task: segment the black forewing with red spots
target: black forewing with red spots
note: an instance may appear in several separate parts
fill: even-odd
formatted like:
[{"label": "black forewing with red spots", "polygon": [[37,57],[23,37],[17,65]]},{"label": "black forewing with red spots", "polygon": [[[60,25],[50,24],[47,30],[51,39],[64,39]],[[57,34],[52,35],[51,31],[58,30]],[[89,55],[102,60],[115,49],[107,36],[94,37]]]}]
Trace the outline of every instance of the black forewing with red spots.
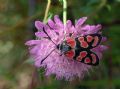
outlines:
[{"label": "black forewing with red spots", "polygon": [[100,34],[89,34],[87,35],[78,37],[78,41],[80,42],[80,46],[83,48],[91,49],[99,45],[101,41],[102,37]]},{"label": "black forewing with red spots", "polygon": [[97,47],[100,43],[102,39],[102,36],[99,34],[89,34],[87,35],[78,37],[76,40],[76,44],[77,42],[76,47],[77,49],[75,51],[76,55],[75,53],[76,56],[73,58],[76,60],[86,64],[95,66],[99,64],[99,57],[98,57],[96,53],[95,55],[95,53],[91,51],[91,49]]}]

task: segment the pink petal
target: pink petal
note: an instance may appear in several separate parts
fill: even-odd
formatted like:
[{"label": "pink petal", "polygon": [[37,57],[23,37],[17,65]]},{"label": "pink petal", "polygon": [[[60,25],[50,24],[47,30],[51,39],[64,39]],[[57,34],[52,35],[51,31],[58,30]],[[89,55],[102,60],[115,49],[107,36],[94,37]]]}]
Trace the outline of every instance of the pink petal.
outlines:
[{"label": "pink petal", "polygon": [[78,27],[82,25],[87,19],[87,17],[83,17],[81,18],[76,22],[75,27]]},{"label": "pink petal", "polygon": [[38,44],[42,43],[41,42],[40,40],[32,40],[28,41],[24,44],[30,46]]},{"label": "pink petal", "polygon": [[73,25],[72,24],[71,20],[67,20],[66,26],[69,28]]},{"label": "pink petal", "polygon": [[43,37],[49,37],[43,32],[37,32],[35,33],[36,37],[40,38]]},{"label": "pink petal", "polygon": [[54,30],[55,22],[54,24],[53,20],[49,19],[48,22],[48,26],[49,24],[50,28],[53,28]]},{"label": "pink petal", "polygon": [[35,26],[40,32],[43,28],[43,26],[45,30],[49,29],[49,26],[48,26],[42,22],[40,21],[35,21]]},{"label": "pink petal", "polygon": [[44,24],[40,21],[35,21],[35,26],[38,30],[42,30],[44,26]]},{"label": "pink petal", "polygon": [[61,25],[59,26],[63,26],[63,24],[58,15],[55,15],[54,18],[55,23]]}]

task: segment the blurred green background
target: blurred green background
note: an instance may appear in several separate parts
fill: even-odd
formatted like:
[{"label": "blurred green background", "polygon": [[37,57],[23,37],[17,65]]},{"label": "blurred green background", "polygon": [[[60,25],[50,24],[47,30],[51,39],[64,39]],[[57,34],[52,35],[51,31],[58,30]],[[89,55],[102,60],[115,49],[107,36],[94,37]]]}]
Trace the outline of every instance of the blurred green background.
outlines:
[{"label": "blurred green background", "polygon": [[[35,39],[34,33],[36,30],[34,26],[34,21],[38,19],[42,21],[44,17],[45,10],[47,2],[47,0],[0,0],[0,89],[120,89],[120,49],[119,51],[120,45],[120,12],[120,0],[68,0],[68,19],[71,19],[74,23],[76,19],[80,19],[79,18],[84,16],[88,16],[89,18],[86,23],[92,24],[96,24],[101,23],[103,26],[103,33],[106,37],[107,35],[108,40],[105,44],[109,46],[109,50],[104,53],[104,57],[99,67],[93,68],[88,75],[87,74],[83,80],[75,79],[74,81],[68,82],[67,82],[63,80],[57,80],[53,77],[55,76],[48,77],[44,77],[44,70],[42,69],[37,69],[31,64],[29,60],[30,60],[27,48],[24,44],[27,40],[34,39]],[[62,20],[62,5],[59,0],[51,0],[51,5],[50,10],[49,12],[54,15],[56,14],[60,16]]]}]

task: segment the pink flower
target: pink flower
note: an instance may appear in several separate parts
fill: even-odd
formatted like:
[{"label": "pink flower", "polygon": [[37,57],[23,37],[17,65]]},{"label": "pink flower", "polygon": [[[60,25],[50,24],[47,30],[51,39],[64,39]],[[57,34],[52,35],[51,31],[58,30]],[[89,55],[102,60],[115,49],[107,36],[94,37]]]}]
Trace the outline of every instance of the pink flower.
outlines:
[{"label": "pink flower", "polygon": [[[84,24],[87,18],[87,17],[80,18],[75,24],[75,27],[69,19],[66,24],[65,26],[56,14],[56,16],[55,16],[54,17],[54,21],[50,19],[47,24],[45,24],[39,21],[35,21],[35,26],[38,30],[35,34],[37,38],[37,40],[31,40],[26,42],[26,46],[27,44],[29,47],[30,53],[33,58],[34,58],[34,62],[35,66],[39,68],[40,67],[45,67],[45,71],[47,76],[53,74],[55,74],[57,79],[65,78],[67,80],[72,80],[76,77],[83,78],[84,74],[88,72],[88,70],[92,68],[92,66],[91,65],[87,65],[83,63],[72,60],[68,60],[65,56],[65,55],[60,56],[60,50],[57,49],[56,46],[57,45],[63,42],[64,36],[69,37],[69,34],[72,33],[75,38],[81,36],[83,36],[89,34],[93,34],[97,33],[100,34],[101,25],[89,25]],[[100,60],[102,57],[102,52],[107,49],[107,47],[103,45],[98,45],[98,46],[92,49],[98,56]],[[43,29],[47,32],[50,37],[49,39],[45,38],[48,37],[43,30]],[[102,37],[102,42],[105,41],[106,38],[104,37]],[[41,62],[45,57],[45,59],[41,64]],[[50,54],[48,57],[47,55],[50,53]],[[66,32],[66,36],[65,34],[64,32]],[[52,40],[52,41],[50,40],[51,38]],[[55,51],[52,51],[53,50]]]}]

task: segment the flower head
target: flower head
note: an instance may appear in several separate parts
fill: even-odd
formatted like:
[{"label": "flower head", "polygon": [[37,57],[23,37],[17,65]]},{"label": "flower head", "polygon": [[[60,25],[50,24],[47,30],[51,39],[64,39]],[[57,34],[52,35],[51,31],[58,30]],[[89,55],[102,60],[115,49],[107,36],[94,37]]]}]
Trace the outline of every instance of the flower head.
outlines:
[{"label": "flower head", "polygon": [[[38,30],[35,34],[37,38],[37,40],[31,40],[26,42],[26,46],[27,44],[29,47],[30,53],[33,58],[34,58],[34,62],[35,66],[40,67],[45,67],[46,74],[47,76],[53,74],[55,74],[58,79],[64,78],[67,80],[71,80],[75,78],[76,77],[82,78],[83,77],[85,73],[87,73],[89,69],[91,69],[92,66],[88,65],[85,64],[77,61],[72,60],[68,60],[65,55],[60,56],[60,50],[57,49],[56,46],[62,43],[64,38],[69,36],[72,32],[72,36],[75,38],[81,36],[83,36],[89,34],[100,34],[101,25],[92,25],[84,24],[87,18],[87,17],[80,18],[75,24],[74,26],[70,20],[67,21],[66,25],[64,25],[57,15],[55,16],[54,17],[54,21],[50,19],[47,24],[45,24],[39,21],[35,21],[35,26]],[[103,45],[98,45],[98,46],[92,49],[92,51],[94,51],[98,56],[100,60],[102,57],[102,52],[107,49],[107,47]],[[104,37],[102,37],[102,42],[106,40],[106,38]],[[42,63],[40,62],[43,61]],[[48,36],[49,34],[49,38]],[[43,60],[44,58],[44,62]]]}]

